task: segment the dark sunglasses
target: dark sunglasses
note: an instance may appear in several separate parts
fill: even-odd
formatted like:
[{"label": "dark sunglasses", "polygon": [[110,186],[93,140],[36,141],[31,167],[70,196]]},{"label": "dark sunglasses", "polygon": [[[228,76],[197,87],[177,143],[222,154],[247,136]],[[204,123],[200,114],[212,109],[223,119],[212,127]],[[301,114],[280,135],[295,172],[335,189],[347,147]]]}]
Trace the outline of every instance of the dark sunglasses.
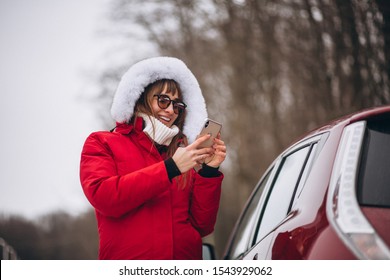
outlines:
[{"label": "dark sunglasses", "polygon": [[154,97],[157,97],[158,105],[161,109],[165,109],[169,107],[172,102],[173,106],[173,110],[175,114],[178,114],[183,112],[187,106],[185,103],[179,100],[172,100],[168,95],[162,94],[155,94]]}]

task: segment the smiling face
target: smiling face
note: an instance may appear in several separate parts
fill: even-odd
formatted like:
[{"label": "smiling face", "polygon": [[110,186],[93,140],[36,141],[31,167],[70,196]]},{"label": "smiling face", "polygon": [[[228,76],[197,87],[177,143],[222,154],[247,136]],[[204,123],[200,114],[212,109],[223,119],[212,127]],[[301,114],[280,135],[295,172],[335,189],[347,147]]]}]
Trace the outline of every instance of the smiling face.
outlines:
[{"label": "smiling face", "polygon": [[170,103],[167,108],[163,109],[161,105],[159,105],[160,100],[159,102],[160,97],[155,95],[155,94],[149,94],[148,98],[151,98],[151,107],[153,115],[164,124],[169,127],[171,127],[179,116],[179,114],[175,113],[174,108],[173,109],[174,104],[168,100],[168,98],[171,100],[178,101],[179,99],[177,90],[176,92],[170,92],[167,84],[164,84],[164,86],[161,92],[156,94],[160,94],[167,96],[166,101],[167,99]]},{"label": "smiling face", "polygon": [[180,130],[182,129],[185,116],[185,105],[182,101],[181,91],[179,86],[174,80],[159,80],[148,86],[145,90],[141,97],[137,102],[135,111],[145,113],[153,116],[170,128],[174,124],[178,126]]}]

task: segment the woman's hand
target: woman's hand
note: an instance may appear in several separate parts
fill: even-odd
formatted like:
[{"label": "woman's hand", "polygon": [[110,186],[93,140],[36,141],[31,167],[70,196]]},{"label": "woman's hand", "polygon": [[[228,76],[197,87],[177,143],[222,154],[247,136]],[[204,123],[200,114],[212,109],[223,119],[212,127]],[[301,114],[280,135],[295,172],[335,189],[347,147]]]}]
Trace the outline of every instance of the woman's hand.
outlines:
[{"label": "woman's hand", "polygon": [[212,147],[214,149],[214,153],[210,156],[205,159],[204,163],[211,167],[212,167],[216,168],[220,166],[223,161],[225,160],[226,156],[226,146],[224,142],[220,138],[220,134],[218,134],[218,136],[214,139],[214,143]]},{"label": "woman's hand", "polygon": [[[199,145],[209,139],[210,135],[204,135],[186,147],[179,147],[176,151],[172,157],[177,166],[181,173],[184,173],[198,165],[203,163],[206,158],[211,158],[215,152],[215,148],[202,148],[198,149]],[[219,160],[214,160],[216,164]],[[217,157],[220,158],[221,156]]]}]

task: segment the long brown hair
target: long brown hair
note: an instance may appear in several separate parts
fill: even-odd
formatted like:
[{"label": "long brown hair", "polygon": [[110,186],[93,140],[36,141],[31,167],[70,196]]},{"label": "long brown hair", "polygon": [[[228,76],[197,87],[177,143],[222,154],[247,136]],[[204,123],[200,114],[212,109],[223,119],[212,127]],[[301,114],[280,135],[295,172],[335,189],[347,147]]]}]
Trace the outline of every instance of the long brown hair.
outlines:
[{"label": "long brown hair", "polygon": [[[162,79],[148,85],[145,89],[140,98],[136,102],[133,116],[131,120],[134,124],[137,113],[138,112],[144,113],[150,116],[156,117],[152,109],[152,103],[154,95],[161,93],[165,88],[167,93],[172,93],[173,95],[177,95],[179,99],[182,99],[182,93],[179,84],[173,80],[169,79]],[[187,146],[188,142],[187,138],[183,133],[183,128],[186,115],[186,110],[179,114],[177,118],[173,124],[179,128],[179,132],[172,140],[167,150],[167,156],[171,158],[179,146]],[[190,172],[186,172],[186,173],[179,177],[180,178],[178,182],[181,187],[185,188],[190,177]]]}]

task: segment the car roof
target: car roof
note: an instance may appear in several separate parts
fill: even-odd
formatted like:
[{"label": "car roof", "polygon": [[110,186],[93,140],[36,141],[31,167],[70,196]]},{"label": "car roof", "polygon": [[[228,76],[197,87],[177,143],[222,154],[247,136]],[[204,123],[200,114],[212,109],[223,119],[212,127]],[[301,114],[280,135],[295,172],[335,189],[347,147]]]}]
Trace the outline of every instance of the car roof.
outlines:
[{"label": "car roof", "polygon": [[363,120],[374,118],[380,116],[384,114],[390,114],[390,104],[385,106],[381,106],[366,108],[347,115],[342,116],[331,121],[323,125],[308,132],[291,143],[296,143],[302,140],[323,132],[330,131],[336,127],[343,127],[352,123]]}]

